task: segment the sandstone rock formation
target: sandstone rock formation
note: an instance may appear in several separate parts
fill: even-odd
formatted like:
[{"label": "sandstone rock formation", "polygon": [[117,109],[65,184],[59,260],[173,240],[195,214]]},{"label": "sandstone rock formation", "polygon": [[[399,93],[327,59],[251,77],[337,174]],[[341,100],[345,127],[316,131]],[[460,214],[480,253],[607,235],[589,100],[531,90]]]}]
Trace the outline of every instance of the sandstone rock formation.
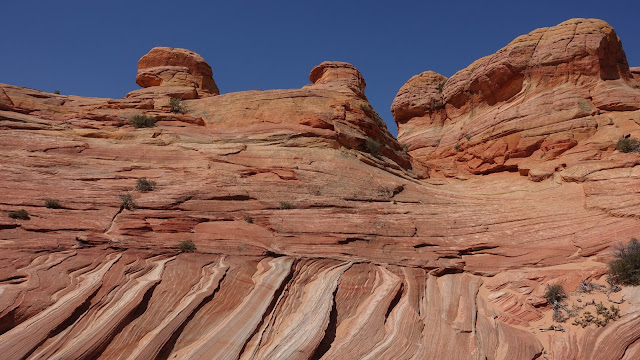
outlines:
[{"label": "sandstone rock formation", "polygon": [[[392,136],[365,98],[363,76],[348,63],[325,62],[311,71],[312,84],[299,89],[240,92],[183,101],[186,114],[170,113],[163,96],[104,99],[57,95],[0,83],[0,300],[0,353],[7,359],[414,359],[634,359],[640,352],[640,292],[629,287],[601,299],[621,302],[622,318],[601,328],[562,324],[562,330],[549,331],[552,311],[542,298],[546,285],[560,283],[572,294],[583,279],[603,284],[611,245],[639,236],[640,154],[613,151],[618,135],[636,133],[640,111],[632,109],[636,89],[620,58],[616,64],[575,66],[565,77],[583,80],[556,84],[558,95],[591,91],[595,104],[598,91],[608,92],[609,111],[599,107],[584,123],[597,122],[598,128],[587,131],[580,127],[552,126],[537,150],[547,152],[535,165],[555,176],[525,177],[496,166],[487,176],[475,176],[455,152],[446,156],[421,146],[437,120],[452,133],[485,127],[464,111],[493,112],[509,107],[524,115],[528,101],[548,97],[553,88],[529,88],[531,99],[505,104],[509,87],[489,85],[490,76],[477,81],[498,93],[463,91],[459,109],[436,94],[454,94],[443,76],[428,71],[411,79],[394,102],[394,112],[413,159]],[[511,127],[525,129],[575,111],[552,101],[556,111],[512,118]],[[523,130],[513,138],[471,133],[493,146],[504,138],[519,146],[533,133]],[[127,120],[141,113],[157,118],[156,128],[133,129]],[[153,192],[135,192],[136,181],[144,177],[157,183]],[[192,240],[198,249],[193,253],[179,253],[178,243]],[[27,209],[30,220],[11,219],[8,211]],[[613,69],[621,76],[616,80],[594,79]],[[124,208],[120,195],[130,194],[135,207]],[[44,199],[57,199],[61,208],[46,208]],[[519,171],[532,156],[515,157]],[[425,179],[425,165],[431,167],[434,178]],[[531,69],[523,77],[523,85],[538,70]],[[550,141],[583,131],[585,135]],[[458,109],[462,119],[447,117]],[[599,22],[576,20],[575,24]]]},{"label": "sandstone rock formation", "polygon": [[135,97],[161,94],[182,99],[190,99],[220,94],[219,90],[212,76],[212,69],[200,55],[186,49],[163,47],[155,47],[138,61],[138,71],[136,79],[136,83],[146,89],[137,90],[130,93],[126,97]]},{"label": "sandstone rock formation", "polygon": [[[392,111],[399,130],[398,140],[408,145],[414,159],[430,167],[434,173],[447,176],[462,174],[484,174],[501,171],[519,171],[525,175],[531,172],[533,180],[550,176],[558,165],[572,166],[600,153],[604,146],[630,132],[639,136],[637,125],[627,127],[628,118],[638,118],[632,111],[640,109],[640,84],[634,80],[619,39],[613,29],[605,21],[590,19],[572,19],[553,27],[535,30],[514,40],[495,54],[481,58],[448,79],[433,72],[425,72],[410,79],[399,91],[392,105]],[[550,167],[549,161],[561,157]]]}]

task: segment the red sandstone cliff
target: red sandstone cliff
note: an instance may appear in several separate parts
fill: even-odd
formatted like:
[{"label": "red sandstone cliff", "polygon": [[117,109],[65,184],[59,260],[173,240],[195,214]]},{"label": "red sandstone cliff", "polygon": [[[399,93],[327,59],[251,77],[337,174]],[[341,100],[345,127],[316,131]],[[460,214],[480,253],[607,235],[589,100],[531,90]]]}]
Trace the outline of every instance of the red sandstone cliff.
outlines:
[{"label": "red sandstone cliff", "polygon": [[[210,68],[199,55],[183,49],[156,48],[140,60],[137,82],[144,87],[119,100],[57,95],[9,85],[0,85],[0,258],[0,352],[6,359],[164,359],[536,359],[632,359],[640,355],[640,298],[635,287],[610,295],[612,301],[623,299],[622,318],[602,328],[563,324],[563,331],[543,331],[554,322],[542,297],[546,284],[561,283],[572,293],[583,278],[602,284],[611,245],[639,235],[640,154],[614,152],[615,143],[624,134],[640,135],[637,73],[629,69],[617,36],[606,23],[595,20],[572,20],[552,28],[536,30],[448,79],[429,71],[413,78],[400,90],[393,107],[401,144],[393,138],[367,101],[363,76],[350,63],[324,62],[310,72],[311,85],[291,90],[250,91],[219,95]],[[128,120],[138,113],[159,119],[154,128],[133,129]],[[185,113],[170,113],[169,97],[182,97]],[[156,182],[154,191],[133,191],[140,177]],[[196,253],[178,253],[177,244],[188,239],[197,244]],[[7,212],[27,209],[29,220],[8,218]],[[136,207],[122,208],[122,194],[130,194]],[[45,199],[59,200],[61,209],[45,208]]]}]

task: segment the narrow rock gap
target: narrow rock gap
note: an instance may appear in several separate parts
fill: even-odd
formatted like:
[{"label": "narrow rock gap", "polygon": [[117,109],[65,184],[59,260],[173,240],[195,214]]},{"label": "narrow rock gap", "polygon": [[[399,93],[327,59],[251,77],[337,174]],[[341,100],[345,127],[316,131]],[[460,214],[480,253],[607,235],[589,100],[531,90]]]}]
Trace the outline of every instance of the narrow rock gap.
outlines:
[{"label": "narrow rock gap", "polygon": [[185,320],[176,330],[169,339],[162,347],[158,353],[157,359],[161,360],[165,360],[169,358],[174,349],[178,339],[186,327],[200,310],[203,307],[213,299],[220,289],[221,285],[226,277],[228,272],[228,269],[222,276],[216,288],[212,294],[203,299],[201,303],[197,306]]},{"label": "narrow rock gap", "polygon": [[404,292],[404,283],[402,283],[395,296],[391,302],[389,306],[385,315],[385,324],[388,319],[389,316],[393,309],[394,309],[401,299]]},{"label": "narrow rock gap", "polygon": [[282,282],[279,288],[275,292],[271,302],[263,314],[261,319],[259,323],[251,334],[247,339],[245,343],[239,353],[239,359],[243,355],[245,351],[248,344],[253,338],[260,330],[264,323],[274,310],[283,297],[293,278],[295,273],[294,269],[297,261],[292,264],[289,273]]},{"label": "narrow rock gap", "polygon": [[329,321],[325,330],[325,334],[323,338],[314,352],[310,359],[311,360],[318,360],[322,358],[331,347],[336,338],[337,322],[337,316],[338,316],[335,298],[338,290],[337,286],[333,296],[333,304],[332,309],[330,313]]},{"label": "narrow rock gap", "polygon": [[93,300],[99,291],[101,287],[97,287],[95,291],[87,297],[87,298],[81,305],[76,308],[72,314],[49,333],[46,338],[34,346],[24,357],[26,359],[34,352],[44,343],[48,340],[53,338],[73,324],[81,318],[90,309],[92,300]]},{"label": "narrow rock gap", "polygon": [[127,315],[116,327],[109,335],[107,338],[103,339],[102,343],[98,344],[97,345],[86,358],[91,359],[98,359],[115,337],[122,332],[125,327],[134,321],[147,310],[149,303],[155,289],[160,283],[162,281],[158,281],[146,291],[141,301],[136,308]]}]

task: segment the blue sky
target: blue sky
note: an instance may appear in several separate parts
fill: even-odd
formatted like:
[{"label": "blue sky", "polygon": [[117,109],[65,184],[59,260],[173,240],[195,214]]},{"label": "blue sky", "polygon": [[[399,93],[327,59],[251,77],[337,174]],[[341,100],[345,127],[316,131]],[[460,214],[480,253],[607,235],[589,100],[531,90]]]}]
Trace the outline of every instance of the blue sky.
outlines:
[{"label": "blue sky", "polygon": [[495,52],[516,37],[539,27],[552,26],[573,17],[599,18],[611,23],[622,40],[630,65],[640,66],[640,1],[540,1],[532,2],[504,1],[442,1],[435,4],[424,1],[172,1],[38,1],[23,0],[3,2],[3,54],[0,58],[0,82],[48,91],[59,90],[64,94],[118,98],[139,87],[135,83],[137,60],[154,46],[182,47],[200,53],[213,68],[214,78],[222,93],[259,89],[298,88],[309,83],[308,75],[312,67],[325,60],[348,61],[361,71],[367,82],[366,94],[374,107],[386,121],[392,133],[397,133],[389,108],[398,89],[412,76],[426,70],[432,70],[449,77],[476,59]]}]

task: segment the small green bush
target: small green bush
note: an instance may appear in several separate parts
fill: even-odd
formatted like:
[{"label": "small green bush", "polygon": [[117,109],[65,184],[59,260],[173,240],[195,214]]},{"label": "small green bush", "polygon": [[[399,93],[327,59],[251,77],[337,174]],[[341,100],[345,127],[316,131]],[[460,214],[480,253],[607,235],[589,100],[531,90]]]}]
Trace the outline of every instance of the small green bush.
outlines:
[{"label": "small green bush", "polygon": [[121,209],[134,210],[137,206],[134,202],[130,194],[122,194],[121,196],[120,194],[121,204]]},{"label": "small green bush", "polygon": [[292,209],[293,207],[293,205],[289,202],[283,201],[281,202],[280,203],[280,209]]},{"label": "small green bush", "polygon": [[633,238],[625,245],[616,247],[616,252],[613,254],[615,259],[608,263],[609,271],[609,276],[612,282],[616,284],[635,286],[640,285],[640,244],[637,239]]},{"label": "small green bush", "polygon": [[62,207],[60,203],[56,200],[52,199],[45,199],[44,202],[46,208],[53,209],[61,209]]},{"label": "small green bush", "polygon": [[623,138],[618,141],[618,142],[616,146],[616,150],[626,153],[633,152],[640,152],[640,141],[639,141],[635,139],[627,138]]},{"label": "small green bush", "polygon": [[184,106],[183,108],[182,100],[177,98],[170,98],[169,103],[170,107],[170,111],[174,113],[184,113],[185,111]]},{"label": "small green bush", "polygon": [[60,91],[59,90],[55,90],[54,89],[53,94],[55,94],[59,95],[60,93]]},{"label": "small green bush", "polygon": [[13,211],[9,212],[8,214],[9,218],[16,219],[24,220],[28,220],[30,219],[29,215],[27,211],[23,209],[15,211]]},{"label": "small green bush", "polygon": [[567,295],[562,285],[558,284],[553,285],[548,285],[545,292],[544,297],[549,304],[553,306],[558,303],[567,298]]},{"label": "small green bush", "polygon": [[380,155],[380,150],[381,144],[378,142],[370,138],[367,138],[365,142],[365,146],[368,152],[374,156],[376,156],[376,157]]},{"label": "small green bush", "polygon": [[154,117],[144,115],[135,115],[130,121],[130,123],[133,127],[138,128],[146,128],[155,126],[156,120]]},{"label": "small green bush", "polygon": [[250,215],[249,217],[248,215],[244,217],[244,219],[246,222],[251,224],[251,222],[252,224],[254,220]]},{"label": "small green bush", "polygon": [[194,252],[196,249],[194,242],[189,240],[190,241],[183,241],[179,243],[178,247],[181,252],[185,253],[190,252]]},{"label": "small green bush", "polygon": [[141,178],[137,180],[137,183],[135,189],[136,191],[145,192],[149,192],[154,190],[156,184],[154,181],[150,181],[145,178]]}]

